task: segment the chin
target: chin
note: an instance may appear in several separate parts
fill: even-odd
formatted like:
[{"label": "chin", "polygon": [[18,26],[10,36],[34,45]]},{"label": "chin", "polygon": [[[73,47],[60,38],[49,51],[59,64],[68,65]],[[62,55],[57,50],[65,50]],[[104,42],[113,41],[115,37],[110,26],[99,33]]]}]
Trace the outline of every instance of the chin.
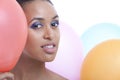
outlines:
[{"label": "chin", "polygon": [[35,59],[41,62],[50,62],[54,60],[55,58],[55,56],[51,55],[52,56],[48,55],[50,56],[46,55],[48,56],[44,55],[46,56],[39,56]]},{"label": "chin", "polygon": [[56,56],[50,56],[52,57],[47,57],[45,61],[46,62],[50,62],[54,61],[55,57]]},{"label": "chin", "polygon": [[51,62],[55,60],[47,60],[49,61],[44,61],[47,62]]},{"label": "chin", "polygon": [[50,62],[54,61],[54,58],[50,58],[52,59],[48,59],[44,62]]}]

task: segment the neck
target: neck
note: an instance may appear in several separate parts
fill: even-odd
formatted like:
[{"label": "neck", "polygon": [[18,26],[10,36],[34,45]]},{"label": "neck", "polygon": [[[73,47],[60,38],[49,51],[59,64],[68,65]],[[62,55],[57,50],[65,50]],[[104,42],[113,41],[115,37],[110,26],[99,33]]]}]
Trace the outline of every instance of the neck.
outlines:
[{"label": "neck", "polygon": [[[21,77],[22,79],[20,80],[32,80],[36,79],[37,80],[36,77],[38,78],[38,76],[43,77],[43,76],[48,74],[47,73],[46,71],[47,71],[45,67],[45,63],[43,62],[38,61],[27,56],[23,54],[20,59],[16,66],[15,67],[12,71],[15,75],[16,76],[20,79]],[[30,78],[31,79],[26,79],[26,78]]]}]

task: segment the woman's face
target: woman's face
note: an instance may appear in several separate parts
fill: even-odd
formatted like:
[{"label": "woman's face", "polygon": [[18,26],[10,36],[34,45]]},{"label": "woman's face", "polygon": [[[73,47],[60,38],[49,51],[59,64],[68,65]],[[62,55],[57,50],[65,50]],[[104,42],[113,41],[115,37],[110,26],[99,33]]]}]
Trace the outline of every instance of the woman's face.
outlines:
[{"label": "woman's face", "polygon": [[23,54],[26,54],[31,57],[37,60],[44,62],[48,61],[52,61],[55,57],[58,47],[59,39],[60,36],[59,31],[59,23],[58,16],[54,8],[49,2],[40,0],[35,0],[31,2],[26,2],[23,6],[24,11],[26,15],[28,23],[28,37],[27,42],[25,48],[23,52]]}]

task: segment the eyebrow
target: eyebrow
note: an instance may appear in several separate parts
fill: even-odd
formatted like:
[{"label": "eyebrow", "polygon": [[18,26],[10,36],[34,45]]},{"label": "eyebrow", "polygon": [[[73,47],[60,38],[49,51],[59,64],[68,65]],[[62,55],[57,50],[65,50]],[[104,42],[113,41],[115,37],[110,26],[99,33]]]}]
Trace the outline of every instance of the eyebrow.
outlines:
[{"label": "eyebrow", "polygon": [[[34,17],[33,19],[29,21],[29,23],[35,20],[44,20],[44,18],[38,17]],[[56,15],[51,19],[59,18],[58,17],[60,16]]]},{"label": "eyebrow", "polygon": [[58,18],[60,16],[57,15],[52,18],[53,19]]}]

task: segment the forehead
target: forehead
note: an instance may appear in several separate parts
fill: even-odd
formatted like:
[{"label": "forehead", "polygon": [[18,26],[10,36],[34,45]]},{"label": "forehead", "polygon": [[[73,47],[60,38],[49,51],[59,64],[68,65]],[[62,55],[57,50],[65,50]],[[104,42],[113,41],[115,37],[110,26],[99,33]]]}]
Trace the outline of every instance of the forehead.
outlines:
[{"label": "forehead", "polygon": [[48,18],[52,16],[52,17],[56,15],[57,15],[57,14],[56,10],[55,10],[53,5],[47,1],[43,0],[35,0],[33,1],[27,2],[23,5],[23,9],[27,17],[44,17]]}]

